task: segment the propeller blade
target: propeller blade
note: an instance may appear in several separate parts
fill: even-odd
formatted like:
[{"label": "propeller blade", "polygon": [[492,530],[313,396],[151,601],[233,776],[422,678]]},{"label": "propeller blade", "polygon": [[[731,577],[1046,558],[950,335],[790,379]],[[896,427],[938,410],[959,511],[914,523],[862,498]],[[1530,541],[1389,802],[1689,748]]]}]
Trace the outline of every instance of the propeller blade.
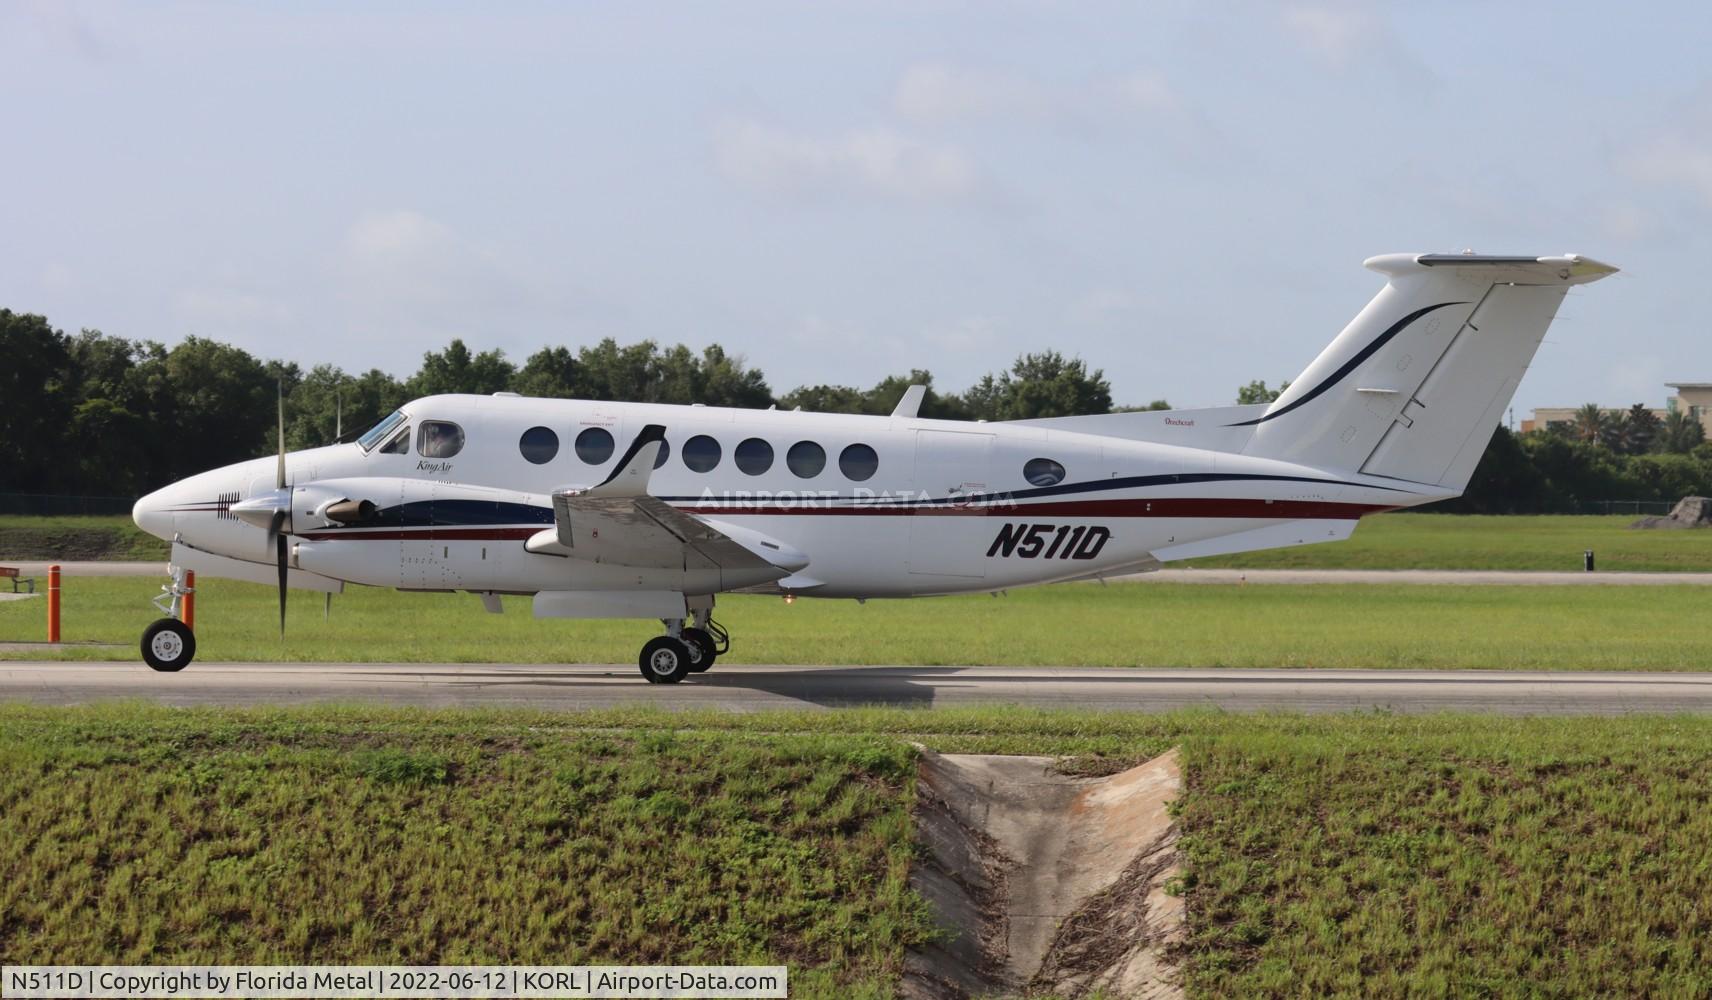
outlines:
[{"label": "propeller blade", "polygon": [[287,592],[287,580],[288,572],[287,559],[288,553],[287,549],[288,543],[285,535],[277,535],[276,542],[278,577],[278,594],[280,621],[280,633],[282,641],[285,635],[285,623]]},{"label": "propeller blade", "polygon": [[278,460],[276,489],[286,489],[286,471],[283,402],[283,378],[278,381]]}]

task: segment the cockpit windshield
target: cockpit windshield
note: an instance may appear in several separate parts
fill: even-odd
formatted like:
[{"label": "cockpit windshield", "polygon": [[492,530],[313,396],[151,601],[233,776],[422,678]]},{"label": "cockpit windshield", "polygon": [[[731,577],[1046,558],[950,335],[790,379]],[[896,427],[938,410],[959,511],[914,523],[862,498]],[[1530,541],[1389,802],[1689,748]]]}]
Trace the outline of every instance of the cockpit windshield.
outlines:
[{"label": "cockpit windshield", "polygon": [[406,419],[406,415],[401,411],[395,411],[361,436],[357,442],[365,452],[372,451],[375,446],[386,437],[389,432]]}]

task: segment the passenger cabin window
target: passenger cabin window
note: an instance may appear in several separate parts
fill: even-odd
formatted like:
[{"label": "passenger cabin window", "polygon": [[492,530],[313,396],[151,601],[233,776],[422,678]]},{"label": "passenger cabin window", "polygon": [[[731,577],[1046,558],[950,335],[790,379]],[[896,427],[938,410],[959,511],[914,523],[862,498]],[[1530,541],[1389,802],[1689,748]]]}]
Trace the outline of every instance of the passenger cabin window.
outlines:
[{"label": "passenger cabin window", "polygon": [[805,440],[793,444],[787,452],[786,463],[791,472],[800,478],[811,479],[819,475],[825,469],[826,457],[824,449],[817,443]]},{"label": "passenger cabin window", "polygon": [[555,457],[559,448],[559,439],[554,431],[544,426],[536,426],[525,431],[520,438],[519,447],[522,456],[532,464],[545,464]]},{"label": "passenger cabin window", "polygon": [[857,443],[847,446],[839,455],[839,466],[846,478],[857,482],[866,481],[876,473],[878,462],[877,454],[873,448],[865,444]]},{"label": "passenger cabin window", "polygon": [[580,432],[576,438],[574,447],[579,458],[585,463],[591,465],[601,465],[611,458],[615,447],[615,442],[610,432],[600,427],[589,427]]},{"label": "passenger cabin window", "polygon": [[406,420],[406,415],[401,411],[394,411],[362,435],[357,442],[364,452],[372,451],[393,429]]},{"label": "passenger cabin window", "polygon": [[717,466],[721,458],[722,450],[718,442],[708,435],[697,435],[686,441],[682,449],[682,458],[685,465],[694,472],[703,473],[709,472]]},{"label": "passenger cabin window", "polygon": [[1065,478],[1066,472],[1061,464],[1053,460],[1045,458],[1034,458],[1025,463],[1023,473],[1026,480],[1034,487],[1048,487],[1058,484]]},{"label": "passenger cabin window", "polygon": [[380,453],[387,454],[409,454],[410,428],[406,426],[399,430],[395,436],[384,446],[379,449]]},{"label": "passenger cabin window", "polygon": [[464,442],[464,433],[457,424],[444,421],[423,421],[419,427],[417,439],[417,452],[421,457],[442,459],[453,457],[462,449]]},{"label": "passenger cabin window", "polygon": [[772,446],[764,440],[757,438],[748,438],[739,443],[734,452],[734,461],[740,471],[751,476],[760,476],[770,469],[774,460],[774,452]]},{"label": "passenger cabin window", "polygon": [[670,454],[671,450],[669,441],[662,439],[660,442],[660,448],[654,463],[654,469],[659,469],[665,465]]}]

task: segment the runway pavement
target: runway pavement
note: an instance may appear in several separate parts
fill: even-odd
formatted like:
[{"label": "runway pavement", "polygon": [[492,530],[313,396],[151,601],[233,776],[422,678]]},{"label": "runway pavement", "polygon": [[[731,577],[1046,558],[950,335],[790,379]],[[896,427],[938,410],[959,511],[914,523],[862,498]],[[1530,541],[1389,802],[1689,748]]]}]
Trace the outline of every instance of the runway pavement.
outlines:
[{"label": "runway pavement", "polygon": [[1314,712],[1377,709],[1411,712],[1459,710],[1534,715],[1712,712],[1712,673],[1151,669],[1095,668],[717,666],[676,686],[651,686],[629,665],[195,663],[179,674],[158,674],[137,663],[18,662],[0,662],[0,700],[68,704],[117,699],[141,699],[173,705],[269,705],[322,702],[379,702],[393,705],[519,707],[560,710],[641,704],[736,711],[877,704],[934,707],[1003,703],[1048,708],[1156,711],[1204,705],[1233,710],[1285,709]]},{"label": "runway pavement", "polygon": [[[1114,581],[1219,584],[1328,584],[1497,585],[1601,585],[1624,586],[1695,585],[1712,586],[1712,573],[1682,572],[1573,572],[1448,570],[1233,569],[1182,569],[1178,568],[1109,578]],[[137,576],[166,577],[166,563],[109,561],[103,562],[61,562],[63,576]],[[6,562],[19,568],[25,577],[38,577],[38,587],[44,586],[48,563],[39,561]]]}]

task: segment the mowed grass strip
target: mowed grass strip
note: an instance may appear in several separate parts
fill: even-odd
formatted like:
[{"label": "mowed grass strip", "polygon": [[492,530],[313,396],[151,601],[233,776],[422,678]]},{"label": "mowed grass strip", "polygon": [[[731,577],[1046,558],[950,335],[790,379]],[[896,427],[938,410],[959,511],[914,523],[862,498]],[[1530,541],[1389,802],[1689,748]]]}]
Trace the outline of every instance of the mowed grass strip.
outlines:
[{"label": "mowed grass strip", "polygon": [[1374,717],[1277,720],[1210,727],[1187,740],[1191,791],[1182,801],[1191,938],[1185,953],[1191,994],[1234,997],[1607,996],[1705,997],[1712,994],[1712,720],[1530,720]]},{"label": "mowed grass strip", "polygon": [[165,561],[169,556],[169,543],[140,530],[129,516],[56,516],[0,515],[0,560],[65,560]]},{"label": "mowed grass strip", "polygon": [[[1341,542],[1267,550],[1185,561],[1172,566],[1246,568],[1445,569],[1540,571],[1581,571],[1584,551],[1594,549],[1600,571],[1712,572],[1712,530],[1667,531],[1630,529],[1634,516],[1513,515],[1509,516],[1457,515],[1396,512],[1364,518],[1351,539]],[[138,530],[127,516],[51,517],[0,516],[0,559],[115,559],[166,560],[167,544]]]},{"label": "mowed grass strip", "polygon": [[906,882],[914,740],[941,751],[1071,754],[1064,768],[1104,774],[1182,745],[1187,789],[1175,808],[1185,833],[1190,940],[1176,953],[1192,996],[1707,996],[1712,980],[1712,719],[1641,717],[1610,720],[1186,713],[1155,716],[1003,710],[882,710],[734,715],[626,710],[572,714],[331,708],[253,711],[0,706],[0,953],[17,962],[749,961],[789,963],[794,996],[893,996],[904,951],[931,931]]},{"label": "mowed grass strip", "polygon": [[1394,512],[1364,518],[1350,539],[1339,542],[1259,551],[1184,561],[1171,566],[1240,568],[1508,570],[1581,572],[1585,550],[1595,551],[1597,569],[1606,572],[1712,572],[1712,529],[1684,530],[1630,529],[1637,516],[1515,515],[1511,516],[1451,515]]},{"label": "mowed grass strip", "polygon": [[[1704,623],[1712,604],[1712,588],[1692,586],[1638,587],[1333,585],[1182,585],[1143,583],[1069,584],[990,595],[868,602],[721,597],[717,617],[731,629],[734,648],[721,664],[757,663],[943,665],[1701,670],[1712,666]],[[633,663],[639,647],[659,629],[645,621],[534,620],[527,598],[506,598],[504,615],[487,615],[474,595],[415,594],[357,586],[334,598],[329,618],[319,594],[292,592],[286,639],[279,638],[275,591],[266,586],[208,579],[198,583],[197,657],[203,661]],[[55,654],[69,658],[135,660],[140,631],[158,615],[148,600],[160,587],[152,578],[71,578],[64,583],[63,635],[68,642],[109,641],[115,648],[73,646]],[[0,602],[0,641],[40,641],[46,636],[43,601]],[[40,651],[0,651],[0,658],[38,658]]]},{"label": "mowed grass strip", "polygon": [[65,713],[0,711],[0,952],[12,960],[46,964],[111,963],[790,964],[794,996],[890,996],[905,948],[931,932],[922,903],[907,889],[913,749],[905,742],[845,733],[708,737],[661,728],[537,734],[519,726],[395,725],[385,717],[305,714],[252,724],[253,715],[107,710]]}]

